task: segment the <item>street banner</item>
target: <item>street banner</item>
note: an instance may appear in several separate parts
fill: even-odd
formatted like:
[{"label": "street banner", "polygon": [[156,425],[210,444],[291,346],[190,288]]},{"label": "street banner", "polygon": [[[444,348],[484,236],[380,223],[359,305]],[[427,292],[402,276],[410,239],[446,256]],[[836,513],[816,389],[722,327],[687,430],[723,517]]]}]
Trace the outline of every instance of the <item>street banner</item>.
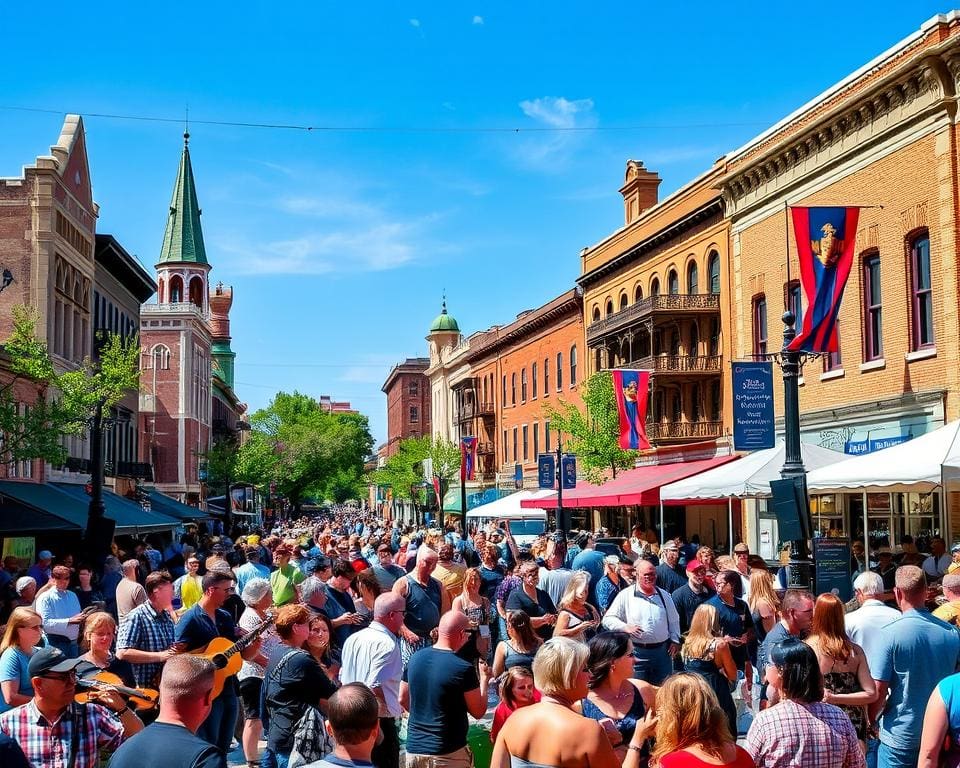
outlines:
[{"label": "street banner", "polygon": [[432,483],[435,494],[436,500],[437,498],[438,507],[442,505],[443,500],[441,494],[441,478],[437,475],[432,475]]},{"label": "street banner", "polygon": [[576,487],[577,474],[576,467],[576,456],[567,454],[562,456],[561,463],[561,480],[563,489],[572,489]]},{"label": "street banner", "polygon": [[859,207],[791,207],[791,212],[798,251],[802,287],[807,308],[803,313],[803,327],[787,349],[793,351],[820,352],[837,352],[839,348],[836,325],[845,286],[853,262]]},{"label": "street banner", "polygon": [[476,437],[471,436],[461,438],[461,459],[460,476],[461,482],[474,480],[476,459],[477,441]]},{"label": "street banner", "polygon": [[618,409],[620,429],[619,446],[624,450],[650,449],[650,445],[646,435],[645,426],[648,398],[650,372],[645,370],[635,370],[617,369],[612,371],[614,390]]},{"label": "street banner", "polygon": [[733,411],[734,449],[749,451],[774,447],[775,442],[773,381],[772,362],[733,362]]},{"label": "street banner", "polygon": [[555,457],[551,454],[540,454],[538,457],[538,487],[542,489],[550,489],[554,488],[556,470],[555,461]]},{"label": "street banner", "polygon": [[521,464],[517,463],[514,469],[514,481],[515,487],[518,491],[523,488],[523,469]]}]

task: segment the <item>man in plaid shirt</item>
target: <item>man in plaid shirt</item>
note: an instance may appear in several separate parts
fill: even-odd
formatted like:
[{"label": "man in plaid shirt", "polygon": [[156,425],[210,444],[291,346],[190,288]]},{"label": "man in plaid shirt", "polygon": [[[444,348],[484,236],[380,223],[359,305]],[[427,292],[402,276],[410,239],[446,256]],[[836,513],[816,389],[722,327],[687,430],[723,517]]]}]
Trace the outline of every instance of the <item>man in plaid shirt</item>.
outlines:
[{"label": "man in plaid shirt", "polygon": [[180,650],[175,643],[175,626],[172,616],[173,579],[167,571],[157,571],[148,575],[144,583],[149,601],[134,608],[120,626],[117,642],[117,658],[131,663],[137,686],[154,688],[164,662]]},{"label": "man in plaid shirt", "polygon": [[69,659],[59,649],[48,647],[36,651],[27,666],[34,692],[34,699],[0,715],[0,731],[18,742],[31,767],[40,768],[97,768],[99,749],[115,750],[124,739],[142,730],[143,724],[114,690],[95,693],[100,703],[74,704],[77,679],[75,670],[82,659]]}]

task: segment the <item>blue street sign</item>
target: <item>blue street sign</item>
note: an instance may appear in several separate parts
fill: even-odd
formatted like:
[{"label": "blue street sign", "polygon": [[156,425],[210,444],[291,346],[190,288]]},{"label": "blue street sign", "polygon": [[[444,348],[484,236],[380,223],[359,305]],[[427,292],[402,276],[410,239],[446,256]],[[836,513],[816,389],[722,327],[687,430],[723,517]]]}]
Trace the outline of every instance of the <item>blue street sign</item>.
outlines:
[{"label": "blue street sign", "polygon": [[754,450],[772,448],[775,444],[773,379],[772,362],[733,362],[733,405],[734,449],[739,450]]},{"label": "blue street sign", "polygon": [[554,487],[556,473],[555,458],[552,454],[540,454],[538,457],[538,487],[542,489],[553,489]]},{"label": "blue street sign", "polygon": [[514,479],[516,489],[522,489],[523,485],[523,472],[522,465],[518,463],[515,466]]},{"label": "blue street sign", "polygon": [[563,489],[572,489],[576,487],[576,457],[573,455],[563,455],[561,463],[561,469],[562,485]]}]

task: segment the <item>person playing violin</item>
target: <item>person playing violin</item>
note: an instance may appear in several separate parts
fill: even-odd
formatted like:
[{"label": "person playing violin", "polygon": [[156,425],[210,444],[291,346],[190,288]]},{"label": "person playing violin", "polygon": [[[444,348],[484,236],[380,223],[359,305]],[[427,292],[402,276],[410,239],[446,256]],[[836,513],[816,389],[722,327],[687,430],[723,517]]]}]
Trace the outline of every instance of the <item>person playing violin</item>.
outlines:
[{"label": "person playing violin", "polygon": [[18,742],[31,766],[48,766],[60,763],[80,768],[97,768],[100,749],[114,750],[126,739],[142,730],[144,725],[116,690],[107,687],[93,694],[89,703],[79,704],[74,701],[77,685],[76,668],[83,662],[78,658],[70,659],[57,647],[45,647],[33,654],[27,667],[35,695],[29,702],[0,714],[0,732]]},{"label": "person playing violin", "polygon": [[117,631],[116,620],[108,613],[100,611],[89,616],[84,624],[83,639],[88,651],[79,658],[85,662],[77,667],[78,678],[86,678],[94,676],[100,672],[105,671],[117,676],[126,687],[136,687],[137,683],[134,674],[133,666],[127,661],[118,658],[113,654],[112,649]]}]

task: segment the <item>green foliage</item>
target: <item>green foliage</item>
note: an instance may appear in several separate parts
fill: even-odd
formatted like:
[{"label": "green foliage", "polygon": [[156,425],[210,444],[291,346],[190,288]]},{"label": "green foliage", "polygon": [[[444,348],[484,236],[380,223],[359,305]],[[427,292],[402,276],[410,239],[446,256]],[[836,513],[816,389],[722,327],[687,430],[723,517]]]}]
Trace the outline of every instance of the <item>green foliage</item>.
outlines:
[{"label": "green foliage", "polygon": [[205,456],[207,468],[207,481],[210,487],[216,490],[223,488],[226,494],[229,485],[237,481],[239,458],[239,447],[235,437],[219,437],[211,446]]},{"label": "green foliage", "polygon": [[367,417],[357,414],[328,414],[314,398],[297,392],[290,394],[281,392],[277,394],[269,406],[254,413],[251,418],[251,430],[239,450],[236,463],[236,479],[262,487],[275,484],[277,492],[286,497],[296,506],[309,497],[342,501],[363,496],[363,464],[373,447]]},{"label": "green foliage", "polygon": [[[108,409],[119,402],[126,393],[139,389],[139,344],[135,338],[125,341],[113,334],[104,337],[98,360],[94,363],[88,357],[78,369],[60,373],[56,371],[45,342],[36,339],[35,330],[39,317],[36,311],[24,306],[15,306],[12,311],[13,332],[3,345],[14,378],[0,389],[0,434],[4,435],[3,446],[6,460],[42,459],[56,465],[66,460],[66,452],[61,443],[62,436],[86,434],[90,420],[98,405]],[[29,380],[39,386],[40,394],[36,403],[26,408],[19,402],[15,392],[17,381]]]},{"label": "green foliage", "polygon": [[579,390],[585,405],[585,412],[573,405],[561,400],[556,407],[550,406],[545,407],[545,415],[549,417],[552,429],[557,429],[569,437],[564,450],[577,454],[579,467],[590,482],[600,483],[606,470],[612,470],[614,477],[618,469],[627,469],[633,467],[637,451],[624,451],[619,446],[619,421],[612,377],[609,371],[601,371],[594,374],[581,385]]},{"label": "green foliage", "polygon": [[[400,442],[397,451],[387,459],[385,466],[372,473],[369,481],[378,485],[392,488],[394,499],[415,499],[419,504],[425,500],[425,490],[421,487],[423,483],[432,483],[432,477],[423,477],[423,460],[432,459],[433,473],[439,477],[442,495],[460,469],[460,449],[456,443],[439,438],[420,437],[407,439]],[[413,486],[417,486],[415,497],[412,492]]]}]

